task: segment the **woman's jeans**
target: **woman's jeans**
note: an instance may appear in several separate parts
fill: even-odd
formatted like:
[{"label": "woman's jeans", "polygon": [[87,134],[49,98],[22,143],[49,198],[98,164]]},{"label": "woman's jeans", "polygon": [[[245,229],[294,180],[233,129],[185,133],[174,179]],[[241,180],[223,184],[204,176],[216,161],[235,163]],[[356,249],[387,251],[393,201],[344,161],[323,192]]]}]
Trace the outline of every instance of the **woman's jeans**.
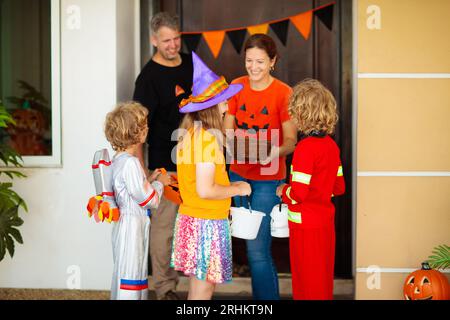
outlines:
[{"label": "woman's jeans", "polygon": [[[261,300],[279,300],[279,290],[278,277],[276,267],[272,258],[271,249],[272,240],[270,227],[271,223],[270,213],[275,205],[279,204],[280,199],[276,194],[276,188],[285,181],[283,180],[277,180],[259,181],[246,179],[235,173],[230,170],[229,177],[231,182],[240,181],[247,181],[251,186],[252,192],[250,198],[251,209],[265,213],[256,239],[252,240],[246,240],[247,253],[251,274],[253,298]],[[236,196],[233,198],[236,207],[244,207],[248,208],[248,197],[242,197]]]}]

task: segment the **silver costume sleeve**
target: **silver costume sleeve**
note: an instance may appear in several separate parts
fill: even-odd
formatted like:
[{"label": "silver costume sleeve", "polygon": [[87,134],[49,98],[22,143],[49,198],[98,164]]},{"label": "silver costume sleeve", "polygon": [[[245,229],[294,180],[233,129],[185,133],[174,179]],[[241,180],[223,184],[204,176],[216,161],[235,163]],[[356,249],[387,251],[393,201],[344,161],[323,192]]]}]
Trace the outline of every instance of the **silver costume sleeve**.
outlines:
[{"label": "silver costume sleeve", "polygon": [[127,186],[128,191],[133,200],[137,202],[141,207],[146,209],[157,208],[159,205],[163,190],[163,186],[160,182],[156,181],[151,184],[149,182],[146,178],[143,170],[138,159],[133,157],[127,160],[126,167],[124,170],[124,179]]},{"label": "silver costume sleeve", "polygon": [[157,192],[158,198],[159,200],[157,205],[156,206],[151,208],[157,208],[159,205],[160,200],[162,197],[164,190],[164,186],[161,182],[157,181],[153,181],[151,184],[151,187]]}]

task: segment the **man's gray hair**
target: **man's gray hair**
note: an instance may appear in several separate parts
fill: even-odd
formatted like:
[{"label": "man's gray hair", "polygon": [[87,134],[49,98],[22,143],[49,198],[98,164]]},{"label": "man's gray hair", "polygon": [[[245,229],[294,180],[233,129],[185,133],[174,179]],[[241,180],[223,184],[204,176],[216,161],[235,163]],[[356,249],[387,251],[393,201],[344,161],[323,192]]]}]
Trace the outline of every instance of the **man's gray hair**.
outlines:
[{"label": "man's gray hair", "polygon": [[179,18],[177,15],[173,15],[167,12],[160,12],[155,15],[151,18],[150,25],[151,31],[154,35],[158,32],[161,27],[167,27],[173,30],[175,30],[179,31],[180,29],[180,25]]}]

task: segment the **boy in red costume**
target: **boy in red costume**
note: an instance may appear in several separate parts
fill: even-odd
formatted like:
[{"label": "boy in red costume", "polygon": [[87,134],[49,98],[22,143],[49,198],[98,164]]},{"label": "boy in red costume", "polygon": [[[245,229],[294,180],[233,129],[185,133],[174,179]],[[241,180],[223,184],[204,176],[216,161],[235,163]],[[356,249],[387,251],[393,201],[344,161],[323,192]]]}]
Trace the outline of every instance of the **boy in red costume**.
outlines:
[{"label": "boy in red costume", "polygon": [[278,186],[277,193],[288,206],[288,214],[290,237],[290,253],[293,295],[294,300],[328,300],[333,298],[333,284],[335,249],[335,232],[334,221],[335,209],[331,197],[343,194],[345,190],[345,185],[340,157],[340,151],[335,142],[329,135],[333,133],[338,119],[335,98],[319,81],[309,79],[301,82],[294,87],[289,106],[289,113],[299,129],[306,137],[297,144],[294,154],[291,168],[290,183]]}]

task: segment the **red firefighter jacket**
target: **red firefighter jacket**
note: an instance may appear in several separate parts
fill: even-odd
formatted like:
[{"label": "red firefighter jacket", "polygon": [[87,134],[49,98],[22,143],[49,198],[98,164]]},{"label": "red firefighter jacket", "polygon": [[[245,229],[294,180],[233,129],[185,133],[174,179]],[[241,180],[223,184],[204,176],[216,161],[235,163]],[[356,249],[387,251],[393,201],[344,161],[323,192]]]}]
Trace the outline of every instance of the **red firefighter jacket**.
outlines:
[{"label": "red firefighter jacket", "polygon": [[343,194],[345,191],[345,185],[340,157],[340,151],[337,145],[333,139],[327,135],[323,137],[310,136],[300,141],[296,147],[293,157],[290,174],[290,183],[283,188],[282,200],[288,205],[288,219],[297,226],[302,228],[323,226],[330,223],[334,223],[334,217],[335,209],[331,199],[334,196]]}]

